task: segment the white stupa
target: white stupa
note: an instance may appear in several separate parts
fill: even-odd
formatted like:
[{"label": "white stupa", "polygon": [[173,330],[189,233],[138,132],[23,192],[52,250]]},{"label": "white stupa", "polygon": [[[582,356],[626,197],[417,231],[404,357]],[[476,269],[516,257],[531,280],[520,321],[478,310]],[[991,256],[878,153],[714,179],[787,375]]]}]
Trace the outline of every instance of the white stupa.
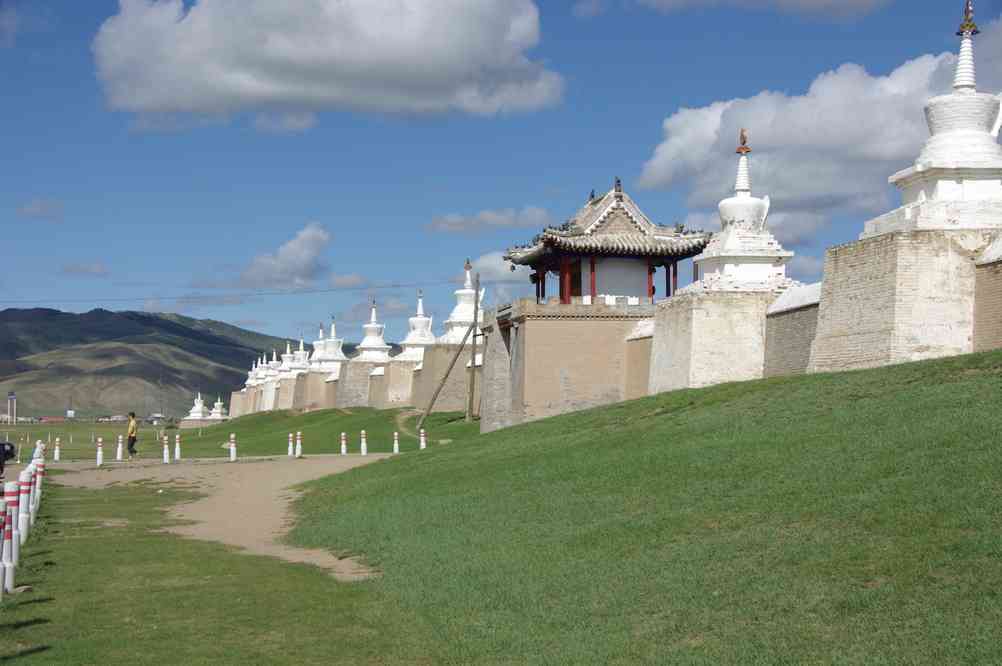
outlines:
[{"label": "white stupa", "polygon": [[309,371],[309,366],[310,352],[306,350],[304,338],[300,337],[299,346],[297,350],[293,352],[290,364],[290,371],[293,376],[297,376],[305,373]]},{"label": "white stupa", "polygon": [[702,253],[693,259],[699,270],[702,279],[681,291],[780,291],[796,283],[786,277],[786,265],[793,256],[793,252],[785,250],[768,229],[767,222],[771,204],[768,196],[759,198],[752,195],[747,131],[742,129],[740,137],[739,156],[734,196],[720,201],[719,210],[722,228],[716,233]]},{"label": "white stupa", "polygon": [[228,418],[227,411],[221,398],[217,396],[217,400],[207,418],[210,420],[224,420]]},{"label": "white stupa", "polygon": [[202,420],[209,418],[210,412],[206,407],[199,391],[196,397],[192,408],[185,419]]},{"label": "white stupa", "polygon": [[423,294],[419,290],[416,315],[409,319],[409,333],[401,344],[403,352],[394,358],[394,360],[419,362],[423,361],[425,348],[432,345],[436,344],[436,338],[432,330],[433,323],[432,318],[425,315],[423,305]]},{"label": "white stupa", "polygon": [[364,338],[358,346],[359,354],[351,360],[355,361],[381,363],[385,363],[390,360],[389,353],[391,346],[385,343],[383,336],[385,326],[377,322],[375,299],[372,302],[370,321],[363,326]]},{"label": "white stupa", "polygon": [[[467,332],[474,320],[474,308],[479,297],[479,311],[476,334],[480,334],[479,325],[483,320],[483,310],[482,306],[485,290],[481,289],[479,296],[474,289],[472,278],[472,267],[468,260],[465,266],[465,279],[463,287],[455,291],[457,303],[449,317],[445,322],[445,333],[437,341],[442,344],[462,344]],[[467,344],[471,340],[467,338]]]},{"label": "white stupa", "polygon": [[925,229],[952,230],[1002,228],[1002,148],[997,141],[1002,122],[1002,105],[997,95],[977,91],[973,37],[980,33],[974,19],[973,0],[966,0],[963,24],[956,34],[962,39],[951,93],[932,98],[927,102],[925,113],[930,136],[915,164],[889,177],[889,181],[902,191],[902,207],[866,223],[862,238],[893,232]]},{"label": "white stupa", "polygon": [[339,364],[348,360],[343,351],[343,339],[336,338],[336,325],[332,319],[330,330],[330,335],[326,336],[323,326],[320,327],[318,338],[314,343],[314,350],[309,360],[310,372],[334,372]]}]

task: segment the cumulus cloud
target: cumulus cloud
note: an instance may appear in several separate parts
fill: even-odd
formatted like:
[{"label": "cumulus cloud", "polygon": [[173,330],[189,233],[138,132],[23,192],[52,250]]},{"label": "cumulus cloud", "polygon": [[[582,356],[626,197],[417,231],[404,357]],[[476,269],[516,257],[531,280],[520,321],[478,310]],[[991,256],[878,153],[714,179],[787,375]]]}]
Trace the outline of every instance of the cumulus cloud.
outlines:
[{"label": "cumulus cloud", "polygon": [[[752,97],[718,101],[700,108],[682,108],[663,121],[664,138],[642,170],[641,185],[650,188],[681,188],[688,192],[688,203],[695,211],[692,220],[711,220],[718,201],[732,191],[736,166],[734,150],[740,127],[749,128],[752,148],[752,176],[756,194],[772,196],[774,214],[771,224],[782,241],[795,244],[805,241],[822,229],[834,215],[868,216],[891,208],[895,203],[886,178],[914,161],[928,136],[922,109],[927,98],[950,89],[956,56],[946,53],[918,57],[903,64],[885,76],[874,76],[857,64],[845,64],[816,78],[804,94],[794,95],[766,90]],[[1002,83],[1002,21],[988,23],[977,46],[981,88],[996,91]]]},{"label": "cumulus cloud", "polygon": [[502,252],[493,252],[481,256],[471,262],[474,273],[480,273],[482,287],[487,289],[485,300],[485,305],[505,303],[518,298],[531,296],[534,292],[534,287],[529,280],[530,271],[528,267],[522,266],[515,266],[515,271],[511,270],[512,264],[504,260]]},{"label": "cumulus cloud", "polygon": [[839,16],[849,16],[867,13],[875,9],[889,4],[891,0],[640,0],[641,4],[662,11],[668,12],[692,7],[723,6],[751,9],[778,9],[782,11],[827,14]]},{"label": "cumulus cloud", "polygon": [[50,199],[34,199],[18,208],[17,213],[21,216],[27,218],[42,220],[50,222],[62,222],[64,214],[64,207],[61,201]]},{"label": "cumulus cloud", "polygon": [[106,278],[110,276],[110,271],[106,264],[102,262],[94,262],[90,263],[72,263],[64,265],[61,270],[63,275],[78,277],[99,278]]},{"label": "cumulus cloud", "polygon": [[365,277],[358,274],[347,274],[343,275],[332,275],[330,281],[330,285],[335,288],[342,289],[350,289],[363,288],[368,286],[369,282]]},{"label": "cumulus cloud", "polygon": [[13,4],[12,0],[0,0],[0,48],[8,48],[14,46],[16,36],[18,28],[18,17],[16,9]]},{"label": "cumulus cloud", "polygon": [[316,223],[310,223],[298,232],[292,239],[280,246],[276,252],[258,255],[240,275],[239,282],[241,287],[252,288],[298,289],[311,287],[330,270],[324,256],[332,237],[325,228]]},{"label": "cumulus cloud", "polygon": [[[412,315],[416,310],[416,301],[409,303],[397,296],[384,296],[376,299],[377,319],[381,322],[391,319]],[[357,303],[336,317],[338,321],[355,323],[368,321],[370,317],[372,304],[372,297]]]},{"label": "cumulus cloud", "polygon": [[106,20],[92,44],[99,78],[112,108],[142,114],[188,114],[220,116],[243,112],[258,113],[257,125],[269,129],[301,131],[314,122],[314,113],[326,110],[355,110],[400,113],[460,112],[483,115],[537,109],[557,102],[562,94],[563,78],[527,55],[540,41],[539,11],[533,0],[352,0],[325,2],[314,0],[202,0],[188,6],[181,0],[119,0],[119,13]]},{"label": "cumulus cloud", "polygon": [[526,227],[531,228],[542,228],[552,224],[552,220],[548,212],[538,207],[529,206],[519,210],[512,208],[497,210],[484,210],[472,215],[451,214],[435,217],[427,227],[430,231],[450,233],[478,233],[497,229]]}]

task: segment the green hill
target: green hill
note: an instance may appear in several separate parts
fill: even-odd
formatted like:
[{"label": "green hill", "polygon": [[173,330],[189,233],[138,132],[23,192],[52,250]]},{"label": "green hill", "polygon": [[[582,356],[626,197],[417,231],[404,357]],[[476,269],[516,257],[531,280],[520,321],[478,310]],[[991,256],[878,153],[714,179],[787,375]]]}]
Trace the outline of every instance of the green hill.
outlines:
[{"label": "green hill", "polygon": [[148,413],[165,409],[169,414],[182,415],[190,408],[193,392],[200,391],[212,399],[221,394],[226,402],[231,391],[242,384],[254,359],[276,348],[283,350],[287,341],[215,321],[190,319],[179,315],[95,310],[80,315],[47,309],[0,311],[0,392],[16,390],[21,415],[61,415],[71,402],[81,416],[127,412]]},{"label": "green hill", "polygon": [[1002,351],[868,371],[767,380],[681,391],[472,437],[316,482],[300,503],[301,517],[291,537],[300,545],[361,554],[383,573],[360,597],[338,602],[352,616],[397,618],[377,628],[383,657],[437,663],[1002,663],[1002,433]]}]

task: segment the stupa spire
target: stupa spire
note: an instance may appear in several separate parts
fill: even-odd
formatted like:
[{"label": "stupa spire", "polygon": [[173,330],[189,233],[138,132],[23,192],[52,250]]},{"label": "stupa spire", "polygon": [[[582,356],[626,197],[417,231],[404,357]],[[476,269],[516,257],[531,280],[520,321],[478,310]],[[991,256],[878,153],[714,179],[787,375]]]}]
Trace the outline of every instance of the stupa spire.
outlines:
[{"label": "stupa spire", "polygon": [[418,290],[418,299],[416,315],[422,317],[425,315],[423,305],[423,290]]},{"label": "stupa spire", "polygon": [[954,85],[954,89],[960,91],[976,91],[976,74],[974,56],[973,39],[980,31],[974,20],[974,9],[973,0],[965,0],[964,19],[957,33],[961,38],[961,44],[957,64]]},{"label": "stupa spire", "polygon": [[332,314],[331,319],[330,336],[331,340],[336,338],[336,325],[334,316]]},{"label": "stupa spire", "polygon": [[371,304],[371,308],[370,323],[374,324],[377,323],[376,302],[375,298],[373,298]]},{"label": "stupa spire", "polygon": [[472,273],[472,265],[469,258],[467,258],[464,267],[465,271],[465,275],[464,288],[468,290],[473,288]]},{"label": "stupa spire", "polygon": [[742,128],[739,135],[739,146],[736,152],[740,154],[735,188],[735,192],[739,194],[751,194],[751,181],[748,154],[752,151],[748,144],[748,133],[746,129]]}]

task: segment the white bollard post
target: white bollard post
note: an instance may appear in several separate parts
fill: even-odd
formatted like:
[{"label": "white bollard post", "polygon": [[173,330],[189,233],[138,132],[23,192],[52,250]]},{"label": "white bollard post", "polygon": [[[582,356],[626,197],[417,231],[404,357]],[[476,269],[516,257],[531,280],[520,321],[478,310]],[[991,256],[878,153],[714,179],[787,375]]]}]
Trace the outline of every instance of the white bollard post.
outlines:
[{"label": "white bollard post", "polygon": [[181,460],[181,435],[176,433],[175,437],[174,460],[176,462]]},{"label": "white bollard post", "polygon": [[45,475],[45,462],[42,458],[38,463],[38,468],[35,500],[36,508],[40,507],[43,491],[43,483]]},{"label": "white bollard post", "polygon": [[18,527],[19,489],[19,484],[16,482],[6,482],[4,485],[4,508],[0,509],[4,511],[10,511],[10,522],[12,530],[12,549],[11,558],[14,565],[18,565],[19,561],[19,557],[20,535]]},{"label": "white bollard post", "polygon": [[294,438],[293,433],[290,432],[288,436],[288,446],[287,453],[288,457],[294,457]]},{"label": "white bollard post", "polygon": [[30,525],[33,527],[36,521],[37,508],[38,476],[38,471],[34,462],[27,467],[30,472],[30,482],[29,505]]},{"label": "white bollard post", "polygon": [[123,436],[119,435],[117,439],[116,461],[121,462],[123,459]]},{"label": "white bollard post", "polygon": [[346,433],[342,431],[340,438],[341,445],[340,448],[342,456],[347,455],[347,442]]},{"label": "white bollard post", "polygon": [[164,434],[162,438],[163,446],[163,464],[170,464],[169,435]]},{"label": "white bollard post", "polygon": [[399,433],[395,431],[393,435],[393,454],[399,454]]},{"label": "white bollard post", "polygon": [[13,546],[13,540],[8,544],[2,537],[6,531],[6,526],[11,517],[5,503],[0,509],[0,571],[3,581],[0,585],[0,601],[2,601],[6,586],[6,572],[9,567],[13,567],[10,554]]},{"label": "white bollard post", "polygon": [[20,545],[24,545],[27,539],[30,529],[30,509],[29,505],[30,499],[30,474],[27,470],[23,470],[19,476],[18,484],[19,488],[18,507],[18,528],[20,540]]},{"label": "white bollard post", "polygon": [[15,572],[16,566],[13,561],[13,549],[14,551],[12,526],[13,518],[12,513],[9,507],[6,507],[3,533],[2,564],[4,576],[3,585],[4,591],[8,593],[13,593],[15,588]]},{"label": "white bollard post", "polygon": [[419,435],[419,450],[425,450],[427,446],[427,441],[425,429],[421,429]]},{"label": "white bollard post", "polygon": [[362,456],[367,456],[367,444],[366,431],[362,429],[361,433],[360,452]]},{"label": "white bollard post", "polygon": [[103,438],[99,437],[97,438],[96,461],[96,466],[99,467],[103,465]]},{"label": "white bollard post", "polygon": [[302,435],[301,431],[296,433],[295,448],[295,458],[302,458]]},{"label": "white bollard post", "polygon": [[236,437],[235,433],[231,433],[229,443],[229,458],[230,462],[235,462],[237,459],[237,450]]},{"label": "white bollard post", "polygon": [[60,462],[61,458],[61,445],[60,447],[61,442],[59,437],[57,437],[55,442],[55,446],[53,456],[53,462]]}]

